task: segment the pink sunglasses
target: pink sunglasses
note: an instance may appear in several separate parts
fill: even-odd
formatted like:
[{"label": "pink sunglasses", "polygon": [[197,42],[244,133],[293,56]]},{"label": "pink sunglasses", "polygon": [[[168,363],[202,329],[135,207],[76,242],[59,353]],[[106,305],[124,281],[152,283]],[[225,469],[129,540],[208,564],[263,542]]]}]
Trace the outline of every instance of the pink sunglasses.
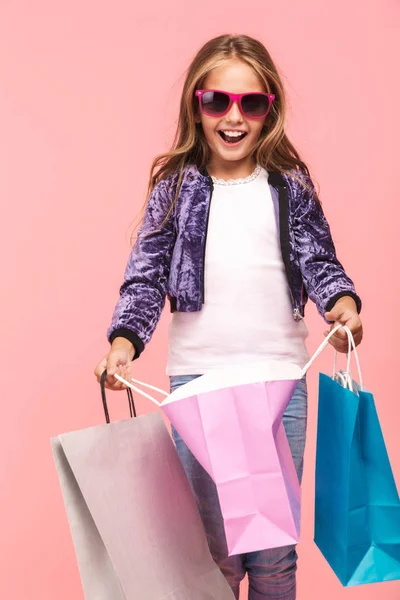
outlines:
[{"label": "pink sunglasses", "polygon": [[199,99],[201,111],[207,116],[220,117],[228,113],[233,103],[237,102],[241,112],[246,118],[259,119],[264,118],[268,113],[275,98],[275,94],[259,93],[252,93],[234,94],[218,90],[196,90],[195,94]]}]

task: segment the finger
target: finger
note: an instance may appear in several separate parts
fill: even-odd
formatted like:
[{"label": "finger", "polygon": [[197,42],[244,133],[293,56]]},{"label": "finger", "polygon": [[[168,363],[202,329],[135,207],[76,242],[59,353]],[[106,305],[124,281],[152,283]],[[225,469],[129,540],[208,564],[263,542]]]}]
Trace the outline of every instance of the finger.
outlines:
[{"label": "finger", "polygon": [[[115,391],[127,390],[127,386],[122,382],[114,376],[113,375],[113,378],[112,389]],[[116,374],[122,376],[120,372]]]},{"label": "finger", "polygon": [[110,384],[106,379],[104,383],[106,389],[113,391],[119,391],[115,388],[115,384],[113,383]]},{"label": "finger", "polygon": [[325,316],[326,320],[332,323],[331,327],[335,327],[340,324],[344,324],[347,319],[346,318],[346,312],[344,311],[334,310],[330,312],[326,312],[324,316]]},{"label": "finger", "polygon": [[124,363],[124,361],[119,354],[115,353],[110,353],[108,357],[107,364],[107,381],[109,385],[113,387],[113,389],[120,389],[120,382],[114,377],[116,373],[117,374],[121,375],[121,368]]},{"label": "finger", "polygon": [[363,333],[361,329],[354,337],[355,346],[358,346],[361,342],[363,337]]},{"label": "finger", "polygon": [[119,391],[125,388],[124,384],[123,384],[113,376],[113,381],[112,383],[108,383],[106,379],[106,387],[111,390],[114,391]]},{"label": "finger", "polygon": [[345,346],[349,345],[348,344],[348,338],[346,334],[344,335],[346,336],[341,335],[341,331],[340,333],[339,331],[332,335],[332,336],[330,339],[335,343]]},{"label": "finger", "polygon": [[[124,364],[118,366],[118,370],[116,374],[118,375],[127,381],[129,381],[130,377],[127,367],[128,366]],[[115,384],[117,388],[117,389],[121,390],[121,389],[125,390],[127,389],[127,385],[119,380],[115,378]]]},{"label": "finger", "polygon": [[352,312],[347,320],[347,325],[354,335],[360,328],[362,328],[362,323],[360,318],[358,314]]},{"label": "finger", "polygon": [[[330,339],[331,339],[336,336],[336,339],[344,339],[347,337],[346,333],[343,329],[339,329]],[[332,324],[329,330],[324,330],[323,334],[326,338],[338,325],[342,325],[339,323],[336,323]]]},{"label": "finger", "polygon": [[[343,325],[343,323],[342,323],[337,320],[335,320],[335,322],[331,324],[329,330],[324,332],[325,337],[336,328],[339,326]],[[344,339],[345,334],[346,335],[344,330],[341,328],[333,335],[335,335],[340,338],[341,336]]]},{"label": "finger", "polygon": [[360,319],[355,319],[353,322],[348,325],[354,340],[355,345],[357,346],[361,342],[363,335],[363,330]]},{"label": "finger", "polygon": [[94,372],[94,376],[95,374],[98,383],[102,382],[101,381],[101,375],[100,370],[97,366]]},{"label": "finger", "polygon": [[131,363],[129,361],[124,367],[122,377],[128,381],[130,382],[131,381],[132,373]]},{"label": "finger", "polygon": [[[347,335],[344,329],[341,326],[341,328],[337,330],[333,337],[336,337],[336,339],[340,339],[343,340],[347,339]],[[331,326],[331,330],[332,330],[338,326],[344,325],[345,324],[338,321]]]},{"label": "finger", "polygon": [[[116,385],[117,383],[118,387],[119,390],[123,390],[127,389],[127,385],[122,382],[118,380],[116,380]],[[125,368],[124,367],[120,367],[118,372],[117,374],[121,377],[126,380],[125,372]]]},{"label": "finger", "polygon": [[337,352],[342,353],[348,353],[348,344],[342,342],[337,340],[336,340],[332,342],[332,346],[334,347]]},{"label": "finger", "polygon": [[108,359],[106,367],[107,371],[107,376],[110,377],[116,375],[114,374],[118,372],[118,363],[114,356],[113,357]]},{"label": "finger", "polygon": [[101,378],[102,374],[106,368],[107,357],[104,357],[97,365],[94,371],[94,373],[97,379],[98,383],[100,383]]},{"label": "finger", "polygon": [[117,380],[116,381],[114,385],[114,388],[112,388],[116,391],[126,390],[126,385],[121,382]]},{"label": "finger", "polygon": [[331,312],[325,312],[324,316],[327,321],[336,321],[337,317],[337,316],[334,312],[330,311]]},{"label": "finger", "polygon": [[347,338],[344,340],[335,335],[334,335],[330,338],[329,342],[338,352],[343,353],[348,352],[348,342]]}]

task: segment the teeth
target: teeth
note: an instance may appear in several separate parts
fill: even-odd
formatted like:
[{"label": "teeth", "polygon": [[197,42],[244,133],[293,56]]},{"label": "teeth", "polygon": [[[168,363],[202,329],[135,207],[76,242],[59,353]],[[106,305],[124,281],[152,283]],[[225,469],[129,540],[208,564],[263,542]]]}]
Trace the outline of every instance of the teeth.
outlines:
[{"label": "teeth", "polygon": [[242,136],[245,132],[231,131],[226,131],[222,130],[223,133],[228,137],[238,137]]}]

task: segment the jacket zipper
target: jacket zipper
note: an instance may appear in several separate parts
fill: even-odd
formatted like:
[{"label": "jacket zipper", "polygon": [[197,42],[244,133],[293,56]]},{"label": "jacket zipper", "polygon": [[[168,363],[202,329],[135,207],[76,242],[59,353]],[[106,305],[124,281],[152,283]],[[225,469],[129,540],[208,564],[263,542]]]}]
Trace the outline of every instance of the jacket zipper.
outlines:
[{"label": "jacket zipper", "polygon": [[211,176],[207,175],[208,179],[210,183],[210,196],[207,215],[204,241],[203,254],[202,277],[202,305],[205,301],[205,266],[206,246],[208,230],[210,214],[210,210],[212,197],[214,189],[214,184]]},{"label": "jacket zipper", "polygon": [[[289,239],[288,216],[289,211],[287,186],[284,182],[283,185],[278,183],[280,226],[280,238],[282,254],[288,285],[290,296],[291,297],[293,312],[292,310],[293,318],[297,321],[303,318],[294,298],[292,279],[292,275],[290,269],[290,257],[288,249]],[[286,198],[280,198],[283,193]],[[287,230],[282,229],[287,226]],[[287,200],[284,204],[283,200]]]},{"label": "jacket zipper", "polygon": [[[295,303],[292,291],[291,290],[291,295],[294,308],[293,311],[293,316],[296,321],[304,319],[303,318],[300,308]],[[303,293],[304,285],[302,282],[301,291],[300,302],[300,306],[304,305],[303,304]]]},{"label": "jacket zipper", "polygon": [[293,293],[289,286],[292,302],[293,312],[293,316],[296,321],[303,319],[300,309],[297,305],[294,299]]}]

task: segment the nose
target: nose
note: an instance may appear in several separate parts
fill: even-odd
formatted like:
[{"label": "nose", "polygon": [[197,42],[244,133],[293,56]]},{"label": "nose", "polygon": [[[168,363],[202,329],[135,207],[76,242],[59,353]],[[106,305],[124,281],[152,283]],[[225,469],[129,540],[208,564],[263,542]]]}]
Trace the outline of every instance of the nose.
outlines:
[{"label": "nose", "polygon": [[234,101],[229,111],[225,116],[226,120],[232,122],[242,122],[243,118],[243,117],[238,104],[236,101]]}]

